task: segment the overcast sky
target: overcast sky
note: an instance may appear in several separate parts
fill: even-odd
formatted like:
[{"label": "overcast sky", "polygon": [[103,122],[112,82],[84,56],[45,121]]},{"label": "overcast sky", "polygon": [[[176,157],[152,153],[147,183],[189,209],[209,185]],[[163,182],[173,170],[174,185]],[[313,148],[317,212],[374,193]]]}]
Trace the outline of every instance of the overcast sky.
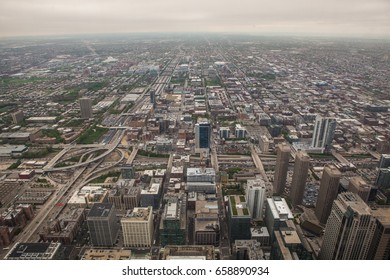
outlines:
[{"label": "overcast sky", "polygon": [[390,0],[0,0],[0,36],[48,35],[103,33],[144,32],[239,32],[262,33],[294,33],[322,35],[369,36],[383,36],[390,37]]}]

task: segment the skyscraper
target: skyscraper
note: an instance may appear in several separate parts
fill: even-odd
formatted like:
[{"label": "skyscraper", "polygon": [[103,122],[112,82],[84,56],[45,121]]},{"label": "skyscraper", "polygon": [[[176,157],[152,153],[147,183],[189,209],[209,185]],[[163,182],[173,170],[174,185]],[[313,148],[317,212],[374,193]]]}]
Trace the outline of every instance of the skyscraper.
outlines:
[{"label": "skyscraper", "polygon": [[245,138],[246,134],[246,129],[242,126],[240,125],[242,124],[236,124],[235,127],[235,137],[238,138]]},{"label": "skyscraper", "polygon": [[358,195],[350,192],[346,192],[338,195],[337,200],[334,201],[329,218],[326,224],[323,243],[321,249],[319,257],[326,260],[356,260],[367,259],[368,254],[376,226],[375,218],[373,217],[371,209],[367,205]]},{"label": "skyscraper", "polygon": [[163,214],[161,218],[160,227],[160,246],[171,245],[184,245],[186,242],[186,238],[187,218],[186,214],[187,204],[186,199],[183,195],[182,197],[173,197],[165,204],[165,208]]},{"label": "skyscraper", "polygon": [[326,224],[326,222],[330,214],[333,202],[337,198],[339,183],[341,175],[340,171],[333,165],[327,165],[324,169],[320,184],[320,187],[315,210],[315,213],[318,219],[322,224]]},{"label": "skyscraper", "polygon": [[325,117],[317,116],[316,118],[312,141],[311,146],[315,148],[324,148],[325,150],[329,150],[334,137],[334,133],[336,128],[336,119],[331,117]]},{"label": "skyscraper", "polygon": [[208,149],[210,148],[210,144],[211,128],[209,121],[206,119],[199,119],[197,124],[195,124],[195,148],[198,149]]},{"label": "skyscraper", "polygon": [[375,260],[390,260],[390,208],[377,208],[379,209],[373,210],[373,214],[376,220],[376,227],[374,235],[371,243],[371,247],[369,251],[368,259]]},{"label": "skyscraper", "polygon": [[264,205],[266,197],[266,189],[265,182],[261,179],[256,179],[247,181],[246,194],[247,206],[251,215],[252,220],[253,219],[262,219]]},{"label": "skyscraper", "polygon": [[379,166],[380,170],[382,168],[386,168],[390,167],[390,154],[382,154],[380,159]]},{"label": "skyscraper", "polygon": [[231,241],[242,239],[250,239],[251,236],[250,231],[251,222],[250,224],[251,215],[248,208],[247,209],[247,204],[246,200],[244,196],[234,195],[230,195],[232,196],[228,196],[228,222],[229,236]]},{"label": "skyscraper", "polygon": [[296,154],[294,168],[290,193],[291,202],[294,207],[298,205],[302,204],[303,197],[306,184],[307,177],[310,164],[310,157],[306,153],[302,152],[297,152]]},{"label": "skyscraper", "polygon": [[365,182],[363,178],[359,176],[356,176],[351,178],[348,186],[348,191],[358,194],[363,201],[366,202],[367,202],[370,194],[371,186]]},{"label": "skyscraper", "polygon": [[139,208],[137,207],[132,211],[129,210],[125,216],[121,219],[121,223],[123,234],[124,246],[129,247],[149,247],[152,245],[153,233],[154,229],[153,224],[153,210],[151,206],[145,208]]},{"label": "skyscraper", "polygon": [[226,139],[230,138],[230,131],[229,127],[220,127],[219,130],[219,134],[221,139]]},{"label": "skyscraper", "polygon": [[390,166],[389,168],[385,168],[379,169],[379,171],[376,180],[376,185],[381,189],[390,189]]},{"label": "skyscraper", "polygon": [[275,171],[274,176],[273,189],[274,193],[278,194],[279,195],[283,194],[286,183],[287,174],[288,170],[289,160],[291,150],[289,145],[287,143],[283,143],[278,145],[276,149],[277,151],[277,155]]},{"label": "skyscraper", "polygon": [[113,204],[109,203],[95,203],[89,212],[87,216],[87,223],[90,235],[92,246],[106,246],[110,247],[114,245],[119,231],[119,226],[117,222],[116,216],[116,212]]},{"label": "skyscraper", "polygon": [[79,100],[80,104],[80,108],[81,116],[82,119],[87,119],[92,118],[92,100],[89,98],[80,98]]},{"label": "skyscraper", "polygon": [[154,105],[152,106],[155,106],[156,99],[155,97],[156,93],[154,89],[152,89],[149,91],[150,97],[150,103]]},{"label": "skyscraper", "polygon": [[386,168],[380,168],[376,179],[376,185],[379,189],[379,190],[386,198],[386,204],[390,204],[390,167]]}]

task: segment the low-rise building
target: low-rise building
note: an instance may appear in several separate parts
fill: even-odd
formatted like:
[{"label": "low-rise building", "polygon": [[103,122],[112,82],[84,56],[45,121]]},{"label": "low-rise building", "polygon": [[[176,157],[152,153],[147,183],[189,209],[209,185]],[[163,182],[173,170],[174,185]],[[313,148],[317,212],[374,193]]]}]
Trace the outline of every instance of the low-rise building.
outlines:
[{"label": "low-rise building", "polygon": [[60,250],[61,243],[21,243],[17,242],[13,247],[7,254],[4,259],[9,260],[51,260],[56,259]]}]

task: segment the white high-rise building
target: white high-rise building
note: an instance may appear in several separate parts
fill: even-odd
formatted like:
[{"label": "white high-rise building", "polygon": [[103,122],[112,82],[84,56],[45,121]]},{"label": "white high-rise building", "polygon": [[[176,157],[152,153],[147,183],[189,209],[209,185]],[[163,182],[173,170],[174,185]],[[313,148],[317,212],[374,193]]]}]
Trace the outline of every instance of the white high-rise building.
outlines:
[{"label": "white high-rise building", "polygon": [[322,117],[318,115],[316,118],[311,146],[314,148],[323,148],[326,150],[330,149],[332,141],[333,141],[335,129],[336,129],[336,119],[332,117]]},{"label": "white high-rise building", "polygon": [[129,210],[126,215],[121,220],[121,224],[123,233],[124,247],[150,247],[152,244],[153,232],[154,232],[152,207],[150,206],[145,208],[136,207],[133,211]]},{"label": "white high-rise building", "polygon": [[323,243],[321,249],[319,257],[326,260],[358,260],[367,259],[368,254],[375,230],[376,226],[376,221],[369,206],[356,194],[349,192],[345,192],[338,195],[337,199],[334,201],[330,215],[326,224]]},{"label": "white high-rise building", "polygon": [[245,138],[246,136],[246,129],[242,126],[240,125],[242,124],[236,124],[235,127],[235,137],[238,138]]},{"label": "white high-rise building", "polygon": [[252,219],[262,219],[263,215],[263,210],[266,197],[266,187],[265,182],[261,179],[255,179],[247,181],[246,194],[247,208],[248,206],[249,210]]}]

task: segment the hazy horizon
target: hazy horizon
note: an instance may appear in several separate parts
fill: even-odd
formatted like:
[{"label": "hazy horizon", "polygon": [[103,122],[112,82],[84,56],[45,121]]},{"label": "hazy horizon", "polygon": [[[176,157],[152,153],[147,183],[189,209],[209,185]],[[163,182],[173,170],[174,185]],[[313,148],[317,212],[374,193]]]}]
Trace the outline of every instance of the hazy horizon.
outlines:
[{"label": "hazy horizon", "polygon": [[163,0],[146,0],[142,1],[128,0],[112,0],[108,2],[99,0],[84,0],[80,2],[76,0],[17,0],[1,0],[0,7],[0,37],[45,36],[60,36],[104,34],[195,33],[223,33],[261,35],[286,35],[332,37],[390,38],[390,0],[345,0],[341,2],[337,0],[329,0],[325,3],[320,0],[275,0],[271,2],[263,0],[226,1],[220,0],[209,1],[203,0],[191,1]]}]

